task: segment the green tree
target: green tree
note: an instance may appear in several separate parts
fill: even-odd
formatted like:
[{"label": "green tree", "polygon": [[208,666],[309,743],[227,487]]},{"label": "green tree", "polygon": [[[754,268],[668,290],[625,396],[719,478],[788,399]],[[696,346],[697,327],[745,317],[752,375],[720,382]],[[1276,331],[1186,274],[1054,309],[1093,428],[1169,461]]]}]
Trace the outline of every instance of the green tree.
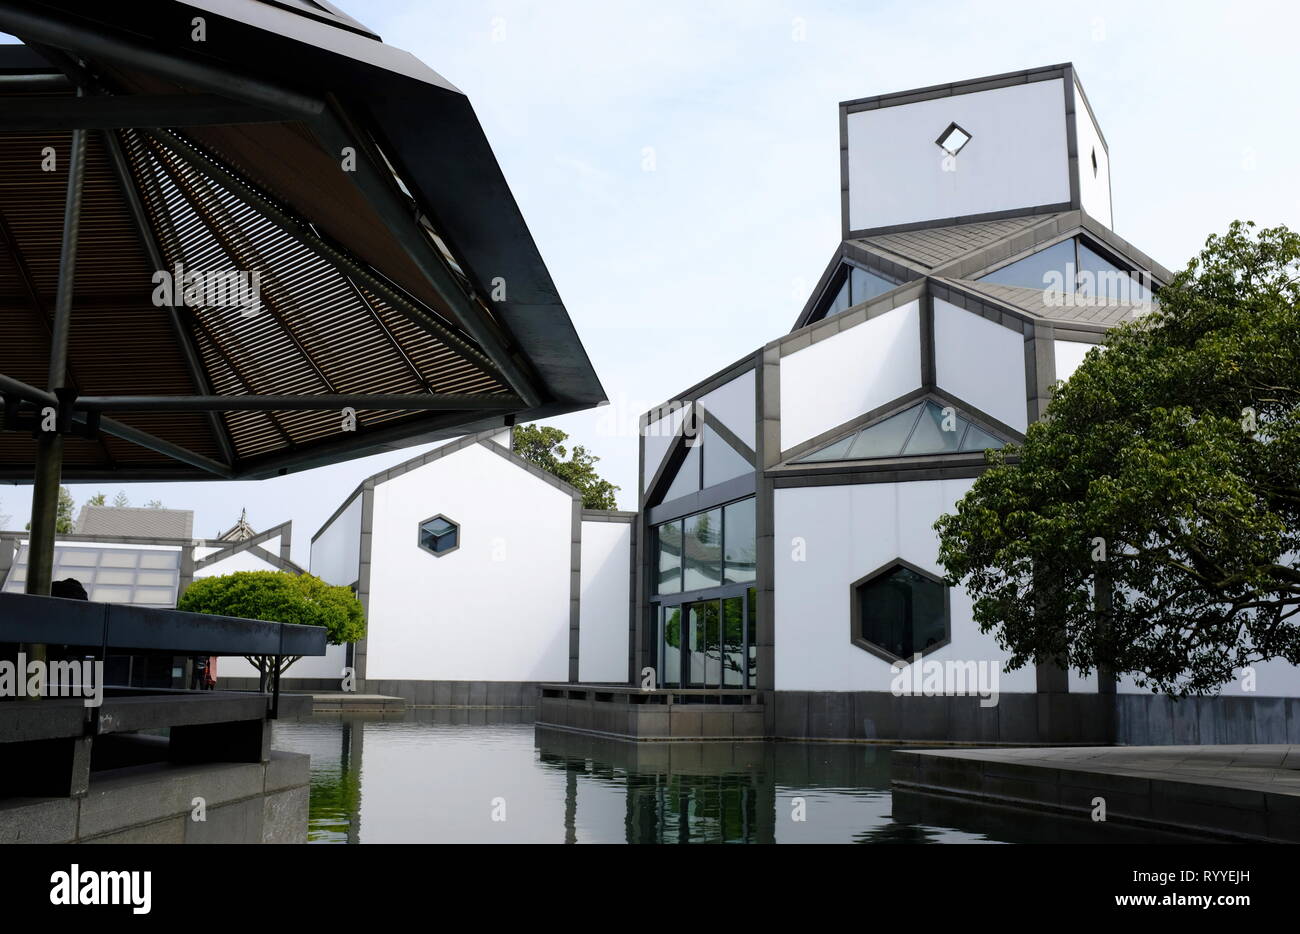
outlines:
[{"label": "green tree", "polygon": [[600,459],[590,453],[582,445],[573,445],[571,455],[565,445],[568,434],[553,427],[531,424],[516,426],[513,431],[513,449],[515,453],[559,478],[579,490],[582,495],[584,509],[617,509],[615,495],[619,487],[599,477],[594,466]]},{"label": "green tree", "polygon": [[106,495],[102,492],[98,492],[86,501],[86,505],[98,506],[102,506],[106,505]]},{"label": "green tree", "polygon": [[1300,257],[1300,235],[1283,228],[1263,229],[1237,222],[1222,236],[1210,236],[1202,253],[1160,293],[1158,309],[1111,332],[1053,396],[1044,420],[1030,427],[1023,446],[990,453],[993,466],[978,479],[954,512],[939,520],[940,559],[952,584],[963,583],[974,598],[974,617],[984,632],[995,631],[1015,667],[1038,660],[1130,675],[1142,686],[1176,695],[1215,690],[1246,665],[1275,657],[1300,664]]},{"label": "green tree", "polygon": [[[354,642],[365,636],[366,627],[363,608],[349,587],[330,585],[309,574],[296,575],[279,571],[246,571],[195,580],[178,601],[177,608],[185,611],[294,624],[321,626],[327,630],[327,641],[334,645]],[[275,657],[255,656],[247,658],[260,672],[260,688],[265,689],[269,675],[274,672]],[[281,659],[279,671],[283,673],[298,657]]]},{"label": "green tree", "polygon": [[129,501],[124,491],[119,491],[113,502],[113,506],[116,507],[121,508],[129,506]]},{"label": "green tree", "polygon": [[[68,534],[72,532],[74,527],[74,514],[75,502],[68,488],[60,485],[57,508],[55,530],[57,534]],[[31,526],[30,521],[24,527],[30,532]]]}]

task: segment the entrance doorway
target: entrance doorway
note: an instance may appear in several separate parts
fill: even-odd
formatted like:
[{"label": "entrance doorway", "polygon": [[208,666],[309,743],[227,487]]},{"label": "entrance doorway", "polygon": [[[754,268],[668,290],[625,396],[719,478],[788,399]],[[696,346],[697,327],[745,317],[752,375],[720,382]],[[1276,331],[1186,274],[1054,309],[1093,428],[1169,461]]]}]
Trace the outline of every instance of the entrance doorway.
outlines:
[{"label": "entrance doorway", "polygon": [[750,586],[734,594],[658,605],[657,644],[659,687],[700,689],[719,688],[741,689],[754,687],[756,679],[756,589]]}]

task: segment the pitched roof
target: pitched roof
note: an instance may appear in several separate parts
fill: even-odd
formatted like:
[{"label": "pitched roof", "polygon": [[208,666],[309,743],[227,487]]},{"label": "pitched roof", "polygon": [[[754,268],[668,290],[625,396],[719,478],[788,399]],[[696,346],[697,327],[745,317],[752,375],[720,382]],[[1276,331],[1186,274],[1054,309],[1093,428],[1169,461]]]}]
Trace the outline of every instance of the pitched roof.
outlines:
[{"label": "pitched roof", "polygon": [[884,234],[860,238],[854,241],[872,250],[893,254],[927,269],[932,269],[950,262],[964,255],[1014,235],[1028,228],[1054,220],[1060,214],[1038,214],[999,220]]},{"label": "pitched roof", "polygon": [[74,534],[99,535],[109,537],[132,537],[186,539],[192,538],[193,511],[185,510],[145,507],[126,507],[88,505],[83,506],[74,527]]},{"label": "pitched roof", "polygon": [[1088,303],[1084,301],[1065,303],[1048,303],[1046,290],[1003,285],[983,281],[934,277],[938,281],[991,298],[1041,319],[1062,322],[1071,322],[1110,326],[1139,317],[1145,311],[1150,310],[1151,305],[1110,300]]}]

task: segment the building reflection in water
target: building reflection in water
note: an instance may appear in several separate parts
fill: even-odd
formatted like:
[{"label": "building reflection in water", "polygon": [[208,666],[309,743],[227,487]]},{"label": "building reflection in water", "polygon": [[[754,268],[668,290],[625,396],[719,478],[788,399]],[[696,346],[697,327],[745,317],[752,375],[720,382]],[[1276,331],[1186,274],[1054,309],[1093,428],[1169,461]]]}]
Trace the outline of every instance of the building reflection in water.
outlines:
[{"label": "building reflection in water", "polygon": [[1085,842],[1091,840],[1146,842],[1171,839],[984,805],[890,791],[889,748],[871,745],[755,742],[727,743],[635,743],[533,727],[531,708],[423,708],[395,714],[318,715],[310,720],[276,723],[276,747],[309,753],[313,757],[309,841],[322,843],[427,842],[785,843],[800,842],[914,843],[951,842]]}]

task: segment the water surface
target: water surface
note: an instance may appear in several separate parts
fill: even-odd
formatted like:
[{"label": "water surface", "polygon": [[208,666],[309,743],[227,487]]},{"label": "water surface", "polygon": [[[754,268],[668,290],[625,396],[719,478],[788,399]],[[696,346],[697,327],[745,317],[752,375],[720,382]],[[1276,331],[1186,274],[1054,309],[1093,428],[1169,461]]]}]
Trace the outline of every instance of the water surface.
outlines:
[{"label": "water surface", "polygon": [[531,709],[411,709],[400,715],[335,714],[275,723],[275,748],[311,754],[310,843],[675,843],[679,842],[798,843],[1168,842],[1174,838],[1088,822],[890,791],[888,747],[858,744],[767,742],[729,743],[627,743],[533,727]]}]

